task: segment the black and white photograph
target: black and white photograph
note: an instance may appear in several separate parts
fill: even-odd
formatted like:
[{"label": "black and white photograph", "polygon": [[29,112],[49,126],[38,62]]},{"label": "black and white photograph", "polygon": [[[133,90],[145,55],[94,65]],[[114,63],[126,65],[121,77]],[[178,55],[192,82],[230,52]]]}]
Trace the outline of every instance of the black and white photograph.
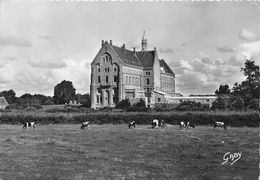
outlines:
[{"label": "black and white photograph", "polygon": [[260,1],[240,0],[183,0],[65,0],[0,0],[0,180],[167,180],[260,180],[260,146],[259,142],[260,104],[259,94],[260,35]]}]

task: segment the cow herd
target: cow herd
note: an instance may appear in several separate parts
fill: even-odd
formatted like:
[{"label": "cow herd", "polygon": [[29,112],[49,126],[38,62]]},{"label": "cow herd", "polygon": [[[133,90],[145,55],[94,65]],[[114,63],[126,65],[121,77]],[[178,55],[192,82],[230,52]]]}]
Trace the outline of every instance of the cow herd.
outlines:
[{"label": "cow herd", "polygon": [[[151,127],[152,129],[159,128],[165,128],[166,126],[166,124],[164,120],[160,120],[154,119],[151,123]],[[188,121],[180,121],[178,124],[180,128],[181,129],[187,128],[185,129],[187,130],[189,128],[195,128],[195,125],[192,123]],[[220,122],[216,121],[214,122],[213,123],[213,128],[216,129],[217,127],[222,128],[225,130],[227,129],[226,123],[224,122]],[[36,129],[36,122],[27,122],[23,123],[23,129],[29,130],[27,129],[30,127],[34,127],[32,128]],[[90,122],[86,121],[81,124],[81,129],[84,130],[84,129],[89,127]],[[136,122],[134,121],[130,121],[132,122],[128,123],[128,127],[129,129],[133,127],[134,129],[136,126]]]}]

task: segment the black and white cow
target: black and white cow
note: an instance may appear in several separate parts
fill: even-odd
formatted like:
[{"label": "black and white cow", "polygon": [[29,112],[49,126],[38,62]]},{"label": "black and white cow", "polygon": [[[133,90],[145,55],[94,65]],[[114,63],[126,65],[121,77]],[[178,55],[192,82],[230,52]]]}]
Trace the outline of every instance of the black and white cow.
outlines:
[{"label": "black and white cow", "polygon": [[191,128],[195,128],[195,125],[193,123],[187,122],[186,124],[186,128],[193,127]]},{"label": "black and white cow", "polygon": [[152,122],[152,128],[155,128],[159,126],[159,121],[156,119],[155,118]]},{"label": "black and white cow", "polygon": [[183,122],[183,121],[179,123],[181,129],[185,128],[188,129],[190,127],[195,128],[195,125],[189,122],[190,121],[186,122]]},{"label": "black and white cow", "polygon": [[159,126],[162,128],[166,127],[166,124],[164,120],[160,120],[159,122]]},{"label": "black and white cow", "polygon": [[135,127],[136,127],[136,122],[135,121],[131,121],[128,125],[128,128]]},{"label": "black and white cow", "polygon": [[27,129],[26,130],[30,127],[34,127],[32,128],[36,129],[36,123],[34,122],[26,122],[24,123],[23,124],[23,129]]},{"label": "black and white cow", "polygon": [[217,127],[224,128],[226,131],[226,124],[224,122],[220,122],[216,121],[215,123],[214,121],[214,129]]},{"label": "black and white cow", "polygon": [[83,122],[81,126],[81,129],[85,129],[85,127],[89,127],[89,122]]}]

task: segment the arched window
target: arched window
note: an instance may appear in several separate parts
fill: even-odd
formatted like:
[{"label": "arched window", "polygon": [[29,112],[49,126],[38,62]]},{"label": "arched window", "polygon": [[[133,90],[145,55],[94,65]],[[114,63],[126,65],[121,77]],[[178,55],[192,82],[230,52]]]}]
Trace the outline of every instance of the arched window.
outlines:
[{"label": "arched window", "polygon": [[101,81],[101,77],[99,75],[97,80],[99,84]]},{"label": "arched window", "polygon": [[97,102],[98,103],[102,103],[101,90],[99,89],[97,89],[96,96],[97,100],[96,98]]},{"label": "arched window", "polygon": [[100,72],[100,64],[98,63],[97,62],[96,67],[97,72]]},{"label": "arched window", "polygon": [[151,84],[150,83],[149,79],[146,79],[147,85]]}]

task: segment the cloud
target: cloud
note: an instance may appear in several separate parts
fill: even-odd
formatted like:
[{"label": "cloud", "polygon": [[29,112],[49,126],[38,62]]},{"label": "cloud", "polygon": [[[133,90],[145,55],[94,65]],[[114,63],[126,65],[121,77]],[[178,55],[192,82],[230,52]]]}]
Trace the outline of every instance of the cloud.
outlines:
[{"label": "cloud", "polygon": [[222,59],[218,59],[216,60],[215,60],[214,64],[217,65],[222,65],[226,64]]},{"label": "cloud", "polygon": [[90,82],[89,82],[91,70],[90,66],[88,67],[86,67],[86,63],[88,63],[84,60],[64,59],[63,60],[66,64],[66,68],[58,69],[53,69],[52,72],[54,76],[57,83],[62,81],[63,80],[67,80],[72,81],[74,87],[76,88],[77,92],[82,91],[80,92],[85,92],[85,93],[89,91]]},{"label": "cloud", "polygon": [[28,62],[28,63],[31,67],[40,68],[54,69],[58,68],[62,68],[66,67],[66,64],[63,62],[48,62],[41,60],[31,60],[29,61]]},{"label": "cloud", "polygon": [[242,43],[239,47],[235,54],[236,55],[231,56],[229,60],[229,64],[236,66],[243,66],[243,65],[247,59],[250,60],[254,60],[256,64],[260,64],[260,41],[256,41],[252,42]]},{"label": "cloud", "polygon": [[187,46],[187,43],[182,43],[179,45],[183,46]]},{"label": "cloud", "polygon": [[212,62],[210,58],[208,57],[203,57],[205,58],[201,58],[201,61],[206,64],[211,64]]},{"label": "cloud", "polygon": [[170,48],[159,48],[159,51],[162,53],[174,53],[174,51]]},{"label": "cloud", "polygon": [[41,39],[45,40],[49,40],[53,39],[53,37],[49,35],[39,35],[38,38]]},{"label": "cloud", "polygon": [[219,47],[215,48],[218,49],[216,50],[222,53],[234,52],[234,50],[228,46],[221,46],[223,47]]},{"label": "cloud", "polygon": [[243,75],[240,71],[240,67],[244,64],[236,61],[235,60],[240,57],[235,57],[235,56],[228,61],[221,59],[213,60],[208,56],[209,52],[205,51],[199,52],[199,57],[195,58],[191,60],[181,60],[173,66],[173,69],[176,74],[176,92],[179,88],[185,92],[182,93],[195,94],[202,94],[204,93],[213,94],[216,89],[218,88],[219,84],[223,83],[228,84],[231,86],[236,82],[241,82],[243,79]]},{"label": "cloud", "polygon": [[3,83],[8,83],[13,81],[14,77],[14,71],[10,65],[7,65],[3,66],[0,70],[0,82]]},{"label": "cloud", "polygon": [[32,45],[30,41],[19,37],[9,36],[1,36],[0,39],[0,45],[3,46],[9,46],[24,47],[31,47]]},{"label": "cloud", "polygon": [[257,41],[259,38],[259,36],[255,33],[243,28],[240,32],[239,35],[239,36],[242,40],[249,41]]},{"label": "cloud", "polygon": [[7,56],[9,57],[5,57],[2,59],[9,61],[13,61],[17,60],[17,57],[11,56]]},{"label": "cloud", "polygon": [[239,51],[241,54],[242,55],[246,57],[246,59],[251,59],[253,57],[260,56],[260,41],[256,41],[254,42],[244,43],[239,47]]}]

